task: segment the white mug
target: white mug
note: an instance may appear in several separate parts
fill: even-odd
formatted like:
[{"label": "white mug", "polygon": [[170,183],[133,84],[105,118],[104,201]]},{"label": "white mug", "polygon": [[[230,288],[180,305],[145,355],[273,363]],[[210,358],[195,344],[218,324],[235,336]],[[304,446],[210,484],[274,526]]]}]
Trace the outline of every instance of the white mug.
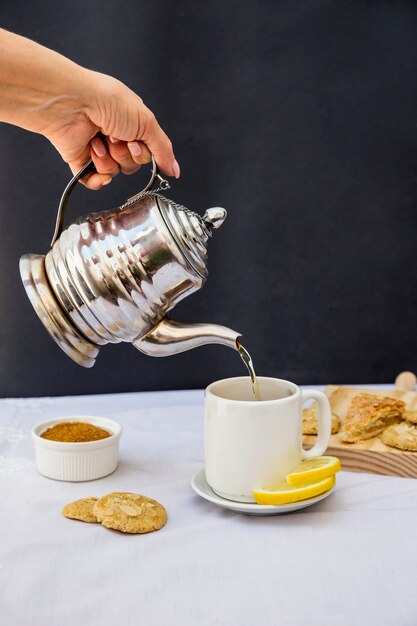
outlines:
[{"label": "white mug", "polygon": [[[296,384],[281,379],[258,377],[262,401],[255,401],[249,376],[219,380],[209,385],[205,391],[205,463],[206,479],[213,491],[222,497],[241,502],[254,502],[253,491],[280,482],[305,459],[325,454],[331,434],[331,411],[327,397],[321,392],[314,390],[301,391]],[[310,450],[304,450],[302,446],[302,413],[303,403],[311,398],[318,404],[318,434],[316,443]]]}]

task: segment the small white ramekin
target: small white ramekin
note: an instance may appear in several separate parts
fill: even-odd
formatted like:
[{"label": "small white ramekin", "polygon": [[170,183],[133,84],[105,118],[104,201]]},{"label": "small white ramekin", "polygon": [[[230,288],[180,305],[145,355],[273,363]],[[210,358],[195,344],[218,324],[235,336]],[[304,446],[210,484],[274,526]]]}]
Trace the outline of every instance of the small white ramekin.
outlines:
[{"label": "small white ramekin", "polygon": [[[32,436],[35,446],[36,463],[38,471],[44,476],[57,480],[78,482],[98,479],[111,473],[117,468],[118,460],[119,441],[122,431],[121,425],[115,421],[102,417],[82,415],[78,416],[65,416],[40,422],[32,428]],[[45,439],[40,436],[46,430],[59,423],[70,422],[86,422],[106,430],[111,433],[110,437],[99,440],[87,442],[61,442]]]}]

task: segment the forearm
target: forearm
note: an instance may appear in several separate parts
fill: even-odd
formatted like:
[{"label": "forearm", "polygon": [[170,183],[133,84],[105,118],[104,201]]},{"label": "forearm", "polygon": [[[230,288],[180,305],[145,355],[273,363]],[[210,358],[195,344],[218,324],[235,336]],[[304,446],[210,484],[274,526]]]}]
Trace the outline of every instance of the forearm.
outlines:
[{"label": "forearm", "polygon": [[78,111],[80,116],[84,115],[87,97],[83,91],[88,91],[88,71],[61,55],[25,38],[0,29],[0,121],[7,122],[37,133],[50,134],[54,130],[51,126],[51,108],[56,112],[57,123],[66,110]]}]

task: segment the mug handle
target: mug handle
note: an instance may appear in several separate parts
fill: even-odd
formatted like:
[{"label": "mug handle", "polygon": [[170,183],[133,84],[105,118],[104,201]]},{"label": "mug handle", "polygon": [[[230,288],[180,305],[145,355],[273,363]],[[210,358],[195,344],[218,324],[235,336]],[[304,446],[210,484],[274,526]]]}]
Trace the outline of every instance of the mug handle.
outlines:
[{"label": "mug handle", "polygon": [[317,402],[318,408],[318,430],[317,441],[311,449],[307,450],[303,448],[301,450],[302,459],[306,459],[317,456],[323,455],[327,449],[331,434],[331,411],[329,401],[325,394],[319,391],[313,390],[308,390],[306,391],[302,391],[302,398],[303,404],[307,399],[312,399]]}]

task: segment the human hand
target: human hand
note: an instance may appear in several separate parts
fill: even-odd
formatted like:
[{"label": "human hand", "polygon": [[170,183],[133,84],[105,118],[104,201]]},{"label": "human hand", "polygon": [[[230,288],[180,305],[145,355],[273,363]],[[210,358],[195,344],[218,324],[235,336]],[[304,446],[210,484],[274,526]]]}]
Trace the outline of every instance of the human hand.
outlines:
[{"label": "human hand", "polygon": [[[126,174],[132,174],[153,155],[160,170],[167,175],[179,177],[180,169],[173,152],[171,142],[161,128],[152,112],[144,105],[140,97],[121,82],[109,76],[83,68],[65,57],[28,39],[0,29],[0,120],[43,135],[53,144],[74,173],[78,172],[92,156],[97,172],[83,178],[84,184],[91,189],[98,189],[109,183],[120,170]],[[100,131],[104,141],[96,136]]]},{"label": "human hand", "polygon": [[[150,161],[153,155],[160,170],[164,173],[179,178],[180,169],[174,155],[171,142],[159,125],[154,115],[143,103],[140,97],[119,81],[111,77],[84,69],[85,73],[80,101],[81,105],[71,106],[71,101],[65,98],[54,103],[55,113],[50,119],[54,121],[45,127],[42,132],[51,142],[69,165],[74,174],[92,157],[97,172],[83,177],[82,181],[89,189],[98,189],[111,182],[112,178],[121,171],[125,174],[132,174],[140,169],[141,165]],[[101,138],[95,136],[101,131]]]}]

